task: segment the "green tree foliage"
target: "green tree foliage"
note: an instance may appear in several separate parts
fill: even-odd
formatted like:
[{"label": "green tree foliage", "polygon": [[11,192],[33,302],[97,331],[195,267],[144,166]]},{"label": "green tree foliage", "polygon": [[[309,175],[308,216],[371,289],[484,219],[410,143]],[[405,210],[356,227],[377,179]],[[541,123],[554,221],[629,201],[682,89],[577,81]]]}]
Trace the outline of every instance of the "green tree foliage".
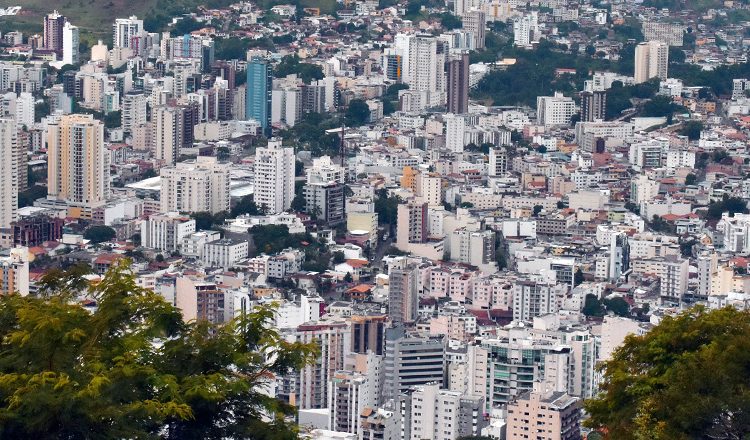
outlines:
[{"label": "green tree foliage", "polygon": [[95,244],[109,241],[113,239],[116,235],[116,231],[108,226],[100,225],[96,225],[88,228],[84,233],[84,238],[90,241]]},{"label": "green tree foliage", "polygon": [[582,312],[585,316],[594,317],[602,317],[609,311],[618,316],[629,316],[629,304],[623,298],[619,297],[605,298],[602,300],[598,299],[596,295],[591,294],[587,294],[584,301],[584,305]]},{"label": "green tree foliage", "polygon": [[673,103],[671,98],[666,96],[656,96],[645,104],[643,107],[642,116],[649,117],[666,117],[670,123],[673,114],[681,108],[678,104]]},{"label": "green tree foliage", "polygon": [[670,46],[669,49],[668,59],[670,64],[680,63],[684,63],[686,58],[685,51],[678,47]]},{"label": "green tree foliage", "polygon": [[582,271],[579,266],[576,271],[574,275],[574,286],[577,286],[584,282],[584,275]]},{"label": "green tree foliage", "polygon": [[[301,366],[314,357],[312,346],[286,342],[271,325],[273,310],[262,306],[224,325],[212,325],[204,321],[183,323],[179,310],[152,291],[138,287],[125,259],[111,269],[100,283],[89,290],[97,302],[97,308],[90,312],[74,301],[74,291],[65,287],[46,298],[12,295],[0,297],[0,331],[3,355],[0,360],[0,438],[73,439],[155,438],[170,439],[295,439],[295,428],[283,420],[283,415],[290,414],[293,409],[261,393],[262,385],[270,377]],[[269,421],[261,414],[271,414]]]},{"label": "green tree foliage", "polygon": [[685,179],[685,185],[692,185],[696,184],[697,180],[697,176],[695,174],[691,173],[687,175]]},{"label": "green tree foliage", "polygon": [[198,22],[192,18],[184,18],[176,22],[170,32],[173,37],[181,36],[185,34],[188,34],[196,30],[203,28],[204,25]]},{"label": "green tree foliage", "polygon": [[731,197],[725,194],[722,200],[720,201],[713,202],[708,205],[707,218],[716,220],[721,218],[723,213],[728,212],[731,217],[736,213],[741,213],[745,214],[749,212],[747,207],[747,203],[744,199],[736,197]]},{"label": "green tree foliage", "polygon": [[333,258],[332,260],[333,264],[340,264],[344,262],[345,260],[345,256],[343,251],[337,251],[333,253]]},{"label": "green tree foliage", "polygon": [[386,189],[381,189],[376,192],[375,207],[375,211],[378,215],[378,220],[380,224],[389,224],[391,225],[396,224],[397,218],[397,211],[400,200],[397,196],[391,196],[389,197]]},{"label": "green tree foliage", "polygon": [[292,201],[291,205],[291,209],[297,212],[305,212],[306,208],[306,200],[304,192],[305,181],[295,181],[295,195]]},{"label": "green tree foliage", "polygon": [[392,114],[396,110],[397,110],[399,98],[398,91],[408,89],[408,85],[400,83],[390,85],[386,90],[386,92],[381,98],[384,105],[384,114],[388,115]]},{"label": "green tree foliage", "polygon": [[654,231],[659,232],[663,232],[670,233],[674,232],[674,228],[672,224],[663,219],[662,217],[657,215],[653,215],[652,219],[649,225]]},{"label": "green tree foliage", "polygon": [[336,155],[340,149],[340,136],[338,133],[334,134],[327,134],[326,130],[334,128],[339,128],[341,124],[339,120],[328,114],[312,113],[306,113],[302,118],[295,126],[282,132],[281,136],[285,141],[296,145],[298,149],[302,149],[310,151],[313,157],[325,155]]},{"label": "green tree foliage", "polygon": [[[534,51],[505,46],[491,50],[493,56],[501,49],[504,57],[516,58],[517,62],[506,69],[493,71],[484,77],[472,92],[473,97],[492,101],[493,105],[524,105],[535,106],[537,96],[548,96],[558,90],[573,96],[583,86],[583,81],[588,78],[590,70],[607,70],[610,65],[609,61],[580,56],[567,53],[544,39]],[[576,70],[576,75],[556,76],[555,70],[559,68],[570,68]],[[476,57],[472,57],[471,63],[480,61]]]},{"label": "green tree foliage", "polygon": [[324,77],[321,67],[315,64],[301,63],[299,57],[295,54],[286,56],[281,60],[274,70],[274,76],[277,78],[282,78],[292,74],[297,74],[305,83],[309,83],[314,80],[318,80]]},{"label": "green tree foliage", "polygon": [[[47,196],[47,190],[46,186],[34,185],[29,188],[25,191],[19,192],[19,196],[18,201],[19,207],[24,207],[33,205],[33,202],[36,200]],[[33,175],[30,172],[29,176]]]},{"label": "green tree foliage", "polygon": [[242,198],[231,210],[230,214],[232,218],[242,215],[260,215],[261,211],[255,203],[252,195],[247,195]]},{"label": "green tree foliage", "polygon": [[698,66],[690,64],[682,64],[670,65],[670,77],[681,78],[686,86],[698,86],[709,87],[716,96],[729,96],[732,92],[732,78],[744,78],[750,76],[750,63],[737,63],[739,64],[720,66],[710,71],[703,71]]},{"label": "green tree foliage", "polygon": [[363,125],[368,122],[370,115],[370,111],[369,107],[365,101],[361,99],[353,99],[349,104],[346,111],[345,118],[347,126],[356,127]]},{"label": "green tree foliage", "polygon": [[444,13],[440,15],[440,19],[441,25],[444,29],[449,30],[458,28],[462,27],[462,22],[460,18],[456,16],[451,13]]},{"label": "green tree foliage", "polygon": [[104,117],[104,123],[106,128],[115,128],[120,127],[121,123],[121,112],[119,111],[108,112]]},{"label": "green tree foliage", "polygon": [[599,317],[604,315],[604,309],[601,302],[596,295],[592,294],[587,294],[584,300],[584,306],[582,312],[585,316],[592,317]]},{"label": "green tree foliage", "polygon": [[215,39],[215,58],[218,59],[223,60],[244,59],[247,51],[250,45],[250,40],[233,37],[234,38]]},{"label": "green tree foliage", "polygon": [[586,402],[586,409],[590,416],[587,426],[608,431],[608,438],[670,440],[675,439],[746,438],[750,428],[750,382],[746,373],[750,367],[750,312],[727,308],[711,311],[697,307],[675,317],[665,317],[661,323],[643,336],[628,336],[623,346],[616,350],[612,359],[604,364],[604,378],[599,396]]},{"label": "green tree foliage", "polygon": [[195,220],[196,224],[196,230],[212,230],[216,226],[222,226],[226,218],[227,212],[221,212],[216,214],[212,214],[209,212],[198,212],[190,215]]},{"label": "green tree foliage", "polygon": [[616,119],[625,110],[634,106],[632,100],[636,98],[641,99],[653,98],[658,90],[659,86],[658,81],[653,80],[645,83],[629,86],[625,86],[619,81],[615,81],[607,92],[606,113],[607,119]]},{"label": "green tree foliage", "polygon": [[256,255],[261,253],[272,254],[276,253],[286,248],[297,248],[301,246],[301,242],[303,241],[309,244],[316,244],[315,239],[308,233],[290,234],[286,225],[257,225],[250,228],[249,232],[252,236],[256,251]]},{"label": "green tree foliage", "polygon": [[700,139],[700,134],[704,127],[701,121],[688,121],[680,128],[679,133],[682,135],[687,136],[689,140],[696,140]]},{"label": "green tree foliage", "polygon": [[606,298],[602,301],[604,305],[607,310],[612,312],[618,316],[628,316],[630,307],[628,303],[621,297],[613,297],[611,298]]},{"label": "green tree foliage", "polygon": [[615,34],[618,39],[626,41],[631,39],[637,41],[635,42],[640,42],[644,40],[644,36],[642,32],[642,27],[640,22],[636,19],[630,18],[620,25],[615,25],[613,28]]}]

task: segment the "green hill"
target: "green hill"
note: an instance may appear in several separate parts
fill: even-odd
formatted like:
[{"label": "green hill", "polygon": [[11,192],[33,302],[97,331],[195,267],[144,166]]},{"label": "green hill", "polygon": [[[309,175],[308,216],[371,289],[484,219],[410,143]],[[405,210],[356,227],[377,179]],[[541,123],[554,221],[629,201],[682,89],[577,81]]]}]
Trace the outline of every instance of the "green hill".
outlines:
[{"label": "green hill", "polygon": [[147,30],[152,31],[162,29],[172,16],[191,11],[201,4],[211,7],[221,7],[233,2],[230,0],[0,0],[0,7],[21,5],[23,9],[17,17],[0,17],[0,32],[5,32],[16,29],[30,33],[42,31],[42,16],[56,9],[74,24],[80,27],[85,38],[91,40],[98,38],[111,41],[112,33],[112,24],[115,18],[135,15],[144,20],[144,24]]}]

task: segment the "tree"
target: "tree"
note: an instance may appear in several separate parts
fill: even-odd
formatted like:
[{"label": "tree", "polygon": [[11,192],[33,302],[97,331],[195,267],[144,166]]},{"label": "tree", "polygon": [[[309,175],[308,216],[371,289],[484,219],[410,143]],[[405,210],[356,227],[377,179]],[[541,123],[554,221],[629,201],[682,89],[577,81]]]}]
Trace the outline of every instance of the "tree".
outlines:
[{"label": "tree", "polygon": [[666,96],[656,96],[645,104],[642,112],[642,116],[649,117],[667,117],[668,121],[669,122],[674,112],[678,110],[680,107],[673,103],[671,98]]},{"label": "tree", "polygon": [[745,214],[748,213],[747,205],[744,199],[736,197],[729,197],[726,193],[721,201],[713,202],[708,205],[707,218],[717,220],[721,218],[723,213],[728,212],[730,217],[737,213],[741,213]]},{"label": "tree", "polygon": [[462,20],[454,15],[450,13],[445,13],[440,16],[441,25],[444,29],[449,30],[459,28],[462,26]]},{"label": "tree", "polygon": [[343,251],[337,251],[333,253],[333,258],[332,260],[333,264],[340,264],[344,262],[345,260],[345,255]]},{"label": "tree", "polygon": [[100,225],[96,225],[88,228],[84,233],[84,238],[91,241],[92,243],[96,244],[109,241],[116,237],[116,231],[108,226]]},{"label": "tree", "polygon": [[[19,208],[33,205],[34,201],[40,198],[46,197],[48,192],[46,186],[34,185],[24,191],[18,193],[18,204]],[[30,176],[32,175],[30,172]]]},{"label": "tree", "polygon": [[225,146],[221,146],[216,149],[216,154],[217,160],[221,161],[225,161],[231,157],[231,153],[229,148]]},{"label": "tree", "polygon": [[356,127],[365,124],[369,119],[370,115],[370,111],[369,107],[365,101],[360,99],[353,99],[349,104],[345,115],[346,123],[349,126]]},{"label": "tree", "polygon": [[223,325],[214,325],[202,320],[184,322],[179,310],[152,291],[138,287],[127,260],[123,259],[112,267],[98,285],[87,288],[89,295],[96,299],[97,309],[87,310],[75,299],[75,292],[64,285],[47,297],[7,295],[0,298],[0,336],[3,354],[0,362],[0,438],[74,439],[147,438],[180,439],[212,439],[235,438],[296,439],[295,428],[285,421],[284,416],[292,413],[291,408],[261,392],[268,378],[300,367],[314,358],[315,350],[309,345],[286,342],[271,324],[274,312],[270,307],[258,307]]},{"label": "tree", "polygon": [[604,310],[601,302],[596,295],[592,294],[587,294],[584,301],[584,306],[582,310],[583,314],[588,317],[600,317],[604,315]]},{"label": "tree", "polygon": [[254,197],[251,195],[243,196],[243,197],[231,210],[231,217],[236,217],[242,215],[249,215],[253,216],[262,214],[260,210],[254,201]]},{"label": "tree", "polygon": [[291,203],[291,209],[296,212],[304,212],[306,208],[306,200],[303,193],[299,193],[297,194],[296,194]]},{"label": "tree", "polygon": [[542,205],[536,205],[533,207],[532,216],[534,217],[538,216],[540,212],[544,209]]},{"label": "tree", "polygon": [[190,33],[203,27],[203,25],[192,18],[182,18],[174,24],[171,34],[174,37],[185,35]]},{"label": "tree", "polygon": [[618,316],[629,316],[629,304],[621,297],[615,297],[611,298],[607,298],[602,301],[607,310],[612,312]]},{"label": "tree", "polygon": [[688,121],[680,128],[679,133],[682,135],[687,136],[689,140],[698,140],[704,127],[702,122],[698,121]]},{"label": "tree", "polygon": [[400,200],[397,196],[388,196],[388,193],[386,189],[381,189],[376,192],[375,207],[374,206],[375,211],[378,215],[378,222],[381,224],[395,224],[397,220],[397,211]]},{"label": "tree", "polygon": [[324,77],[323,72],[321,67],[315,64],[301,63],[298,55],[295,54],[286,56],[279,62],[274,71],[274,76],[277,78],[282,78],[292,74],[296,74],[307,84],[314,80],[319,80]]},{"label": "tree", "polygon": [[353,282],[353,278],[350,272],[347,272],[343,279],[344,282],[349,283]]},{"label": "tree", "polygon": [[581,284],[584,280],[584,275],[581,269],[577,268],[576,272],[574,274],[574,286],[577,286]]},{"label": "tree", "polygon": [[121,111],[114,111],[107,113],[104,117],[105,128],[115,128],[120,127],[121,123]]},{"label": "tree", "polygon": [[209,212],[199,212],[191,214],[191,217],[195,220],[196,224],[196,230],[200,231],[201,230],[209,230],[213,227],[214,223],[214,216]]},{"label": "tree", "polygon": [[690,173],[686,176],[685,181],[685,185],[693,185],[695,184],[697,180],[697,176],[695,174],[691,173]]},{"label": "tree", "polygon": [[653,215],[651,223],[649,225],[654,231],[659,232],[667,232],[671,233],[673,229],[672,225],[661,217],[655,214]]},{"label": "tree", "polygon": [[737,310],[731,307],[710,311],[699,306],[677,316],[666,316],[661,323],[643,336],[628,335],[623,344],[603,366],[603,380],[600,394],[584,404],[591,418],[585,423],[590,427],[607,432],[607,438],[628,439],[646,438],[655,440],[678,439],[745,439],[750,428],[750,377],[745,373],[750,366],[750,312]]},{"label": "tree", "polygon": [[215,40],[215,59],[225,60],[243,59],[249,47],[249,40],[237,38],[220,38]]}]

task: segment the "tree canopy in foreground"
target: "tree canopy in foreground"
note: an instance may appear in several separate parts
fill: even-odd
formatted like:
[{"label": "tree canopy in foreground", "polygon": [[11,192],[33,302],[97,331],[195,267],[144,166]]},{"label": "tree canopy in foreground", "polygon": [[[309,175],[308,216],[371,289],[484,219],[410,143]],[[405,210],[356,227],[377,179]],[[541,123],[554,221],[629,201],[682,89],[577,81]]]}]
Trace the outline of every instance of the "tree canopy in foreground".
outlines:
[{"label": "tree canopy in foreground", "polygon": [[51,282],[44,297],[0,296],[0,439],[146,439],[155,438],[178,439],[296,439],[295,428],[284,419],[293,409],[263,393],[264,384],[275,375],[303,366],[315,354],[312,346],[285,342],[270,324],[273,309],[259,308],[220,327],[202,322],[184,323],[178,310],[155,293],[137,286],[124,261],[108,272],[104,279],[90,290],[97,303],[94,311],[89,311],[74,301],[74,294],[66,286],[80,287],[81,283]]},{"label": "tree canopy in foreground", "polygon": [[665,440],[696,439],[746,439],[750,433],[750,321],[750,312],[727,308],[711,311],[698,307],[675,317],[668,317],[644,336],[629,336],[604,367],[604,378],[601,395],[585,403],[591,417],[586,423],[591,427],[606,431],[610,439],[642,439]]}]

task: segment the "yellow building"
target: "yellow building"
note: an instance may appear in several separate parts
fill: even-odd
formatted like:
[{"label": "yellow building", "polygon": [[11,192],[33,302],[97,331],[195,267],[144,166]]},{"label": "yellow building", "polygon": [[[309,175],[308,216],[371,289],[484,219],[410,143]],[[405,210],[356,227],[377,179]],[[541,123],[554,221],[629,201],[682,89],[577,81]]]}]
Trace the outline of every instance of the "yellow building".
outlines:
[{"label": "yellow building", "polygon": [[404,166],[401,177],[400,182],[402,188],[412,190],[410,191],[416,192],[417,179],[419,172],[410,166]]},{"label": "yellow building", "polygon": [[73,114],[62,116],[59,121],[48,125],[48,194],[50,198],[66,202],[71,205],[90,208],[104,204],[109,194],[110,185],[109,172],[109,163],[107,151],[104,147],[104,123],[94,119],[92,115]]}]

